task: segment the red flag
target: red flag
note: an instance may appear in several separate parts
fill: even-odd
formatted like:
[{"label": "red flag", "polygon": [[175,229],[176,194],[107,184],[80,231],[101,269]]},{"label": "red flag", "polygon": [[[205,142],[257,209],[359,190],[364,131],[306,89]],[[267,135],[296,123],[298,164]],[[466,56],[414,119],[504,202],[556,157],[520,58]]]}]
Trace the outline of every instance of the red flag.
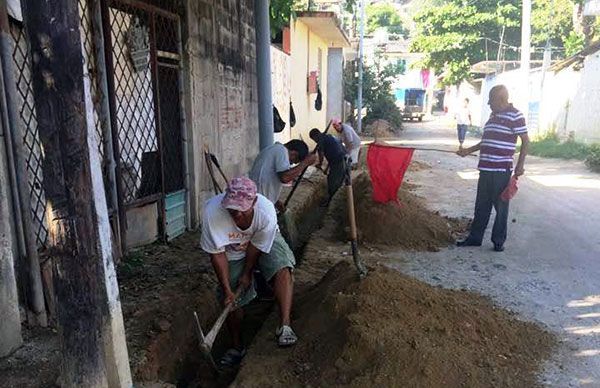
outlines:
[{"label": "red flag", "polygon": [[368,149],[367,162],[371,178],[373,189],[373,200],[377,202],[384,203],[392,201],[398,203],[398,190],[400,187],[405,173],[411,161],[414,150],[413,148],[401,148],[390,146],[375,144],[371,144]]}]

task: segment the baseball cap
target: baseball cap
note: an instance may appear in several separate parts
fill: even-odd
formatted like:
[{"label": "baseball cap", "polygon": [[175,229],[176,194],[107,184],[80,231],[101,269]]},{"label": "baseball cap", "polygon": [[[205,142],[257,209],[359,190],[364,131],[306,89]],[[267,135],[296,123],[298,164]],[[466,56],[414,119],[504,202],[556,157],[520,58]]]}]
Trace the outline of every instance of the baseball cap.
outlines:
[{"label": "baseball cap", "polygon": [[231,180],[227,188],[221,203],[224,208],[241,211],[247,211],[252,207],[257,194],[257,188],[255,183],[250,179],[246,177],[236,177]]}]

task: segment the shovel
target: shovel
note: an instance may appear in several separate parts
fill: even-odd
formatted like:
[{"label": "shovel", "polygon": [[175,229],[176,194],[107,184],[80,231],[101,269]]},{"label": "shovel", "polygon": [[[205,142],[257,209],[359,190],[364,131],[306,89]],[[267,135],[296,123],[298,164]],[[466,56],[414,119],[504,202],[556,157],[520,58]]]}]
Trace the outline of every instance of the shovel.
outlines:
[{"label": "shovel", "polygon": [[351,236],[350,240],[353,260],[360,277],[362,279],[367,275],[368,271],[359,254],[358,247],[357,228],[355,214],[353,194],[351,171],[351,165],[347,160],[345,168],[345,177],[344,181],[347,197],[347,205]]},{"label": "shovel", "polygon": [[219,370],[212,356],[212,348],[215,340],[228,315],[235,306],[235,302],[239,297],[241,293],[241,288],[238,288],[235,293],[234,302],[227,305],[217,319],[211,330],[205,335],[202,329],[197,313],[194,311],[199,340],[199,347],[203,355],[209,362],[212,367],[217,371]]}]

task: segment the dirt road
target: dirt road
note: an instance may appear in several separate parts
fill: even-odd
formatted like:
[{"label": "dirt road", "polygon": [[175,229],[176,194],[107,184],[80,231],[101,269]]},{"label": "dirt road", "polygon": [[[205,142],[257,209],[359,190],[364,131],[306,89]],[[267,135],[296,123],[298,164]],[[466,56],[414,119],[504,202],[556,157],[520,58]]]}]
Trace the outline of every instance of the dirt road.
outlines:
[{"label": "dirt road", "polygon": [[[448,248],[436,253],[422,252],[398,252],[388,264],[404,272],[436,285],[473,290],[490,296],[501,305],[520,314],[524,318],[540,322],[558,335],[561,341],[560,349],[546,366],[542,381],[550,386],[563,387],[571,386],[600,387],[600,175],[588,172],[580,162],[529,157],[526,164],[526,176],[520,180],[519,192],[511,204],[509,236],[504,253],[493,253],[488,231],[483,246],[479,248]],[[432,168],[413,172],[407,175],[407,179],[417,184],[416,193],[426,198],[431,208],[451,217],[472,217],[478,174],[476,170],[477,157],[460,158],[451,154],[417,151],[414,159],[430,164]],[[438,118],[431,122],[407,124],[401,136],[401,143],[453,149],[457,146],[454,127],[445,118]],[[471,144],[477,141],[471,136]]]}]

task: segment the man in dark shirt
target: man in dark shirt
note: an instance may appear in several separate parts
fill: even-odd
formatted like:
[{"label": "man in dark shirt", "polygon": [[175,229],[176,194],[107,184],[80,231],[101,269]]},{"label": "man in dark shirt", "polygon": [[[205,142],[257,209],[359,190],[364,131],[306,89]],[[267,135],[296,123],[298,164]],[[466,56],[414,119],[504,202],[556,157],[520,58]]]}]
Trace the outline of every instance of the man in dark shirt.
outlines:
[{"label": "man in dark shirt", "polygon": [[310,132],[310,138],[317,143],[319,158],[317,167],[320,168],[324,158],[327,159],[329,172],[328,173],[328,197],[325,202],[322,203],[323,206],[327,206],[344,181],[344,177],[346,165],[346,152],[344,147],[340,141],[335,137],[331,135],[322,133],[316,128],[313,128]]}]

